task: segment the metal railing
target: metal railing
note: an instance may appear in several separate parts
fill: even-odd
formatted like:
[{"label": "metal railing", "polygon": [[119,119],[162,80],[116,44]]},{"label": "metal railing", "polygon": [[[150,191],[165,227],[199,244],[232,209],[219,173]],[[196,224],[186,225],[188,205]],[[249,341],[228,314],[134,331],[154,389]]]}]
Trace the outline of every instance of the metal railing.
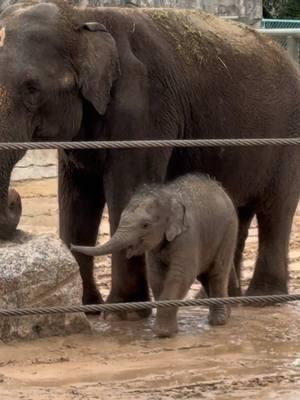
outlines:
[{"label": "metal railing", "polygon": [[281,46],[285,48],[293,59],[300,64],[300,20],[288,20],[266,19],[262,19],[261,23],[261,27],[258,31],[269,35],[279,42]]}]

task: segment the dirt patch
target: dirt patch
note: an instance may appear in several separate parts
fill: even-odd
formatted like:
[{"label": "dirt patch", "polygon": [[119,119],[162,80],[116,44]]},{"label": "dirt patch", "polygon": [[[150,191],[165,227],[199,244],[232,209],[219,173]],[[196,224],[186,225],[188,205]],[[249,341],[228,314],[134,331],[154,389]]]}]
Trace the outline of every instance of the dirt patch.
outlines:
[{"label": "dirt patch", "polygon": [[[4,400],[22,399],[27,400],[111,399],[130,400],[210,399],[227,400],[252,398],[262,400],[297,400],[300,395],[300,304],[292,304],[260,308],[234,307],[231,320],[226,327],[210,327],[207,322],[207,310],[198,308],[186,308],[181,310],[179,316],[180,334],[175,338],[162,340],[155,338],[150,330],[154,319],[138,322],[128,322],[109,324],[96,316],[91,319],[95,328],[94,335],[75,335],[70,337],[45,339],[32,342],[0,345],[0,398]],[[21,228],[33,232],[57,232],[57,218],[56,179],[50,179],[39,182],[28,182],[14,185],[22,196],[24,213],[21,222]],[[300,291],[300,212],[299,208],[294,224],[290,249],[290,292]],[[247,285],[252,273],[253,260],[256,254],[257,232],[254,220],[247,243],[243,283]],[[109,258],[97,260],[96,275],[101,292],[106,296],[110,286]],[[108,233],[108,220],[106,215],[102,225],[99,240],[106,240]],[[199,288],[199,284],[194,284],[188,296],[194,297]]]}]

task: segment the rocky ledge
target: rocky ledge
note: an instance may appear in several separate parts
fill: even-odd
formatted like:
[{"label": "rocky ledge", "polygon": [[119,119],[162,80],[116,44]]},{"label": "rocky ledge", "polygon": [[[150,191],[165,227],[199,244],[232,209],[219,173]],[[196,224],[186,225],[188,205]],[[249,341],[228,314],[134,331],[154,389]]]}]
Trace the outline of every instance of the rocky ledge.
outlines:
[{"label": "rocky ledge", "polygon": [[[0,308],[5,309],[32,307],[77,305],[81,304],[82,286],[78,265],[70,252],[62,242],[55,237],[47,235],[34,236],[18,230],[13,240],[9,242],[0,241]],[[21,339],[30,339],[49,336],[86,332],[91,330],[87,317],[82,313],[66,314],[14,317],[0,317],[0,339],[4,340]]]}]

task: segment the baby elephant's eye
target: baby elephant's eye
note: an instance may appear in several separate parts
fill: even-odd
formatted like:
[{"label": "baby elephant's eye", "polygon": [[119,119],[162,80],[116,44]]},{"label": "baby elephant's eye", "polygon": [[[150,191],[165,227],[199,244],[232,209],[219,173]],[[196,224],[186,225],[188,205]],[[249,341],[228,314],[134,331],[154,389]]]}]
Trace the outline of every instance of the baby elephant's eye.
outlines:
[{"label": "baby elephant's eye", "polygon": [[142,227],[145,229],[147,229],[148,228],[150,224],[148,223],[143,223]]}]

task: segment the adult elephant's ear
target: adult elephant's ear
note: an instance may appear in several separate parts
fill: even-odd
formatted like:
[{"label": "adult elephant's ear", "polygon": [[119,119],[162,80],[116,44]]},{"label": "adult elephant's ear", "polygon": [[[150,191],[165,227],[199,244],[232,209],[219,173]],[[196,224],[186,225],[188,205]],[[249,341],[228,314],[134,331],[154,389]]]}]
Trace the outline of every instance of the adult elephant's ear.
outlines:
[{"label": "adult elephant's ear", "polygon": [[101,115],[105,114],[106,109],[110,99],[110,94],[113,83],[118,77],[119,73],[119,64],[118,53],[114,39],[102,24],[95,22],[88,22],[83,24],[78,28],[82,37],[77,67],[79,78],[79,88],[84,98],[90,102]]}]

